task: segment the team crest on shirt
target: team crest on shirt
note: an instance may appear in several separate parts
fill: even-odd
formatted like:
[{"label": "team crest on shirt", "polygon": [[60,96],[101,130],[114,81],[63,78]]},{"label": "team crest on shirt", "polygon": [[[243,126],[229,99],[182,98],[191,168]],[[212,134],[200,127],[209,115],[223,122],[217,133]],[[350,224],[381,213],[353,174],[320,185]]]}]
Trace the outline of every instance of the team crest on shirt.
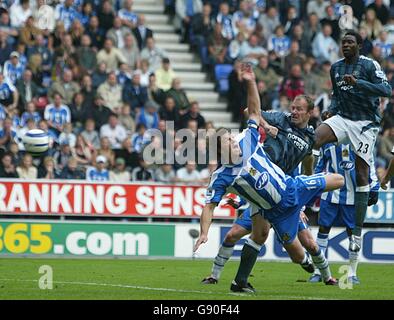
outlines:
[{"label": "team crest on shirt", "polygon": [[266,172],[265,172],[261,174],[256,181],[255,186],[256,189],[259,190],[263,189],[267,184],[269,180],[269,174]]},{"label": "team crest on shirt", "polygon": [[349,157],[349,150],[347,149],[343,149],[342,152],[342,157]]},{"label": "team crest on shirt", "polygon": [[252,176],[255,176],[257,172],[258,171],[254,168],[250,168],[249,170],[249,174]]},{"label": "team crest on shirt", "polygon": [[215,193],[215,190],[213,189],[207,189],[205,194],[206,200],[210,200],[214,197]]},{"label": "team crest on shirt", "polygon": [[289,233],[284,233],[281,237],[284,242],[286,242],[290,240],[290,236]]}]

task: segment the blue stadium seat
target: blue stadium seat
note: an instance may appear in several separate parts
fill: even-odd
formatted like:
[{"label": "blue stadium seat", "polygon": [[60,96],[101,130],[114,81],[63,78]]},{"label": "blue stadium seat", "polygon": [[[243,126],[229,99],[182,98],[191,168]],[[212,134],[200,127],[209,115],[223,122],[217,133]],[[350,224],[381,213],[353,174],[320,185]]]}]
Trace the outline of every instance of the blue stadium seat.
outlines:
[{"label": "blue stadium seat", "polygon": [[217,89],[220,94],[224,94],[228,92],[229,88],[229,83],[228,79],[229,75],[233,69],[233,66],[230,64],[219,64],[215,66],[215,78],[217,86]]}]

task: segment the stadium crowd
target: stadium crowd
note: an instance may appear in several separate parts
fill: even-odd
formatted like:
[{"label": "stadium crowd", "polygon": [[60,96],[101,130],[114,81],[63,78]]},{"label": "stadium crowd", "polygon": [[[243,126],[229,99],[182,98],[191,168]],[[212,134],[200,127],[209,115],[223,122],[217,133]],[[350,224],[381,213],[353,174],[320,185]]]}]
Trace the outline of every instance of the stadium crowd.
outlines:
[{"label": "stadium crowd", "polygon": [[[97,181],[154,181],[161,182],[206,183],[216,164],[189,161],[184,165],[166,163],[159,165],[145,161],[142,155],[145,146],[152,142],[155,146],[155,156],[163,158],[169,146],[146,133],[153,128],[173,136],[177,129],[187,128],[195,140],[195,154],[206,154],[206,142],[197,136],[197,129],[215,127],[200,114],[198,101],[191,101],[172,67],[167,53],[155,44],[155,34],[146,24],[144,15],[134,13],[132,0],[83,1],[77,0],[52,1],[43,14],[44,0],[0,0],[0,146],[1,150],[0,177],[78,179]],[[316,100],[312,124],[315,128],[320,122],[320,114],[328,108],[331,94],[330,65],[341,57],[339,39],[349,18],[353,28],[359,31],[364,40],[362,54],[374,58],[382,65],[392,86],[394,85],[394,1],[380,0],[331,1],[318,0],[282,1],[246,0],[165,0],[165,13],[170,15],[182,38],[201,59],[203,69],[219,84],[216,66],[229,65],[228,88],[225,92],[233,121],[243,123],[242,107],[246,106],[246,88],[240,76],[241,61],[248,61],[253,65],[264,110],[287,110],[292,99],[299,94],[308,94]],[[383,118],[376,150],[376,163],[378,174],[382,174],[391,158],[391,150],[394,144],[394,100],[383,99],[380,106]],[[51,137],[50,153],[44,157],[35,158],[25,153],[21,138],[28,129],[39,128],[48,132]],[[168,132],[166,121],[174,121],[174,131]],[[173,139],[175,148],[183,143],[181,139]]]}]

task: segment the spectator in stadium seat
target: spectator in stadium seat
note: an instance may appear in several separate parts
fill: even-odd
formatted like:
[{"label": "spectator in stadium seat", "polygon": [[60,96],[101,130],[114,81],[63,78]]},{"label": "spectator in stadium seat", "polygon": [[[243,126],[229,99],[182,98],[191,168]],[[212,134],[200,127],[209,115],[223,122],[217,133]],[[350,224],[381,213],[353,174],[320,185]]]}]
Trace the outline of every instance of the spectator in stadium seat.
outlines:
[{"label": "spectator in stadium seat", "polygon": [[97,64],[97,68],[93,73],[91,78],[92,82],[92,88],[96,90],[100,85],[106,81],[107,77],[107,66],[105,62],[102,62]]},{"label": "spectator in stadium seat", "polygon": [[100,21],[100,25],[103,29],[104,30],[108,30],[112,28],[114,19],[115,18],[115,14],[110,0],[105,0],[101,2],[101,7],[98,13],[98,20]]},{"label": "spectator in stadium seat", "polygon": [[203,7],[202,12],[195,14],[192,18],[191,25],[193,37],[194,42],[192,44],[196,45],[199,51],[200,56],[202,56],[202,47],[206,47],[207,43],[206,41],[211,33],[213,32],[214,22],[211,16],[212,11],[210,3],[205,3]]},{"label": "spectator in stadium seat", "polygon": [[108,74],[106,82],[100,85],[97,90],[97,94],[101,96],[104,101],[104,105],[110,109],[113,113],[119,113],[122,105],[122,86],[118,84],[116,73],[112,71]]},{"label": "spectator in stadium seat", "polygon": [[178,169],[176,173],[177,181],[178,182],[188,184],[197,184],[200,182],[201,178],[199,171],[196,168],[196,162],[194,161],[188,161],[185,167]]},{"label": "spectator in stadium seat", "polygon": [[369,9],[373,9],[376,13],[376,17],[378,18],[382,25],[384,25],[387,23],[390,16],[390,12],[386,5],[383,2],[385,1],[381,0],[376,0],[371,3],[371,4],[367,6],[367,10]]},{"label": "spectator in stadium seat", "polygon": [[199,129],[201,129],[205,128],[205,118],[201,115],[200,111],[199,104],[197,101],[193,101],[190,103],[190,107],[187,112],[183,115],[182,116],[180,120],[182,128],[185,128],[190,120],[194,120],[197,121],[197,125]]},{"label": "spectator in stadium seat", "polygon": [[317,16],[319,20],[320,20],[326,17],[326,8],[329,4],[329,2],[324,0],[312,0],[308,2],[307,7],[307,14],[309,15],[313,13],[315,13]]},{"label": "spectator in stadium seat", "polygon": [[53,96],[53,104],[48,104],[45,108],[44,115],[44,119],[48,121],[48,126],[58,134],[63,131],[64,125],[71,122],[71,113],[69,107],[63,103],[63,99],[62,95],[56,92]]},{"label": "spectator in stadium seat", "polygon": [[268,54],[267,50],[259,45],[257,35],[253,34],[249,37],[248,41],[243,42],[243,43],[240,50],[240,58],[245,59],[249,62],[250,62],[254,65],[258,65],[258,60],[261,56],[266,55]]},{"label": "spectator in stadium seat", "polygon": [[61,179],[72,180],[81,180],[85,179],[85,175],[83,171],[79,169],[78,168],[78,164],[76,159],[74,158],[70,158],[67,164],[63,169],[60,174],[59,178]]},{"label": "spectator in stadium seat", "polygon": [[216,25],[220,25],[221,27],[220,31],[222,35],[227,41],[231,41],[234,37],[235,35],[235,31],[233,27],[233,17],[231,13],[230,12],[230,8],[228,3],[224,1],[222,1],[219,7],[219,11],[216,17],[216,24],[214,27],[214,32],[215,30]]},{"label": "spectator in stadium seat", "polygon": [[308,47],[309,51],[308,49],[307,55],[311,55],[312,53],[312,47],[311,45],[313,41],[317,35],[321,30],[321,25],[318,17],[316,13],[313,13],[309,14],[308,19],[304,26],[304,35],[307,41],[310,45],[310,47]]},{"label": "spectator in stadium seat", "polygon": [[5,33],[9,36],[8,40],[9,44],[13,45],[15,42],[15,40],[18,36],[18,32],[17,28],[11,26],[9,12],[4,10],[5,11],[0,12],[0,31],[1,31]]},{"label": "spectator in stadium seat", "polygon": [[133,72],[131,82],[127,81],[123,87],[122,95],[122,99],[124,103],[130,105],[132,113],[137,113],[138,109],[143,108],[148,100],[148,92],[146,87],[141,86],[140,82],[141,76],[141,70],[137,70]]},{"label": "spectator in stadium seat", "polygon": [[386,165],[388,164],[393,157],[392,152],[394,145],[394,127],[393,127],[389,129],[388,129],[384,132],[379,144],[379,148],[378,152],[380,156],[381,157],[386,161]]},{"label": "spectator in stadium seat", "polygon": [[140,156],[138,163],[139,165],[135,168],[132,171],[131,175],[132,177],[132,181],[153,181],[154,179],[152,171],[149,168],[149,164],[144,160],[142,156]]},{"label": "spectator in stadium seat", "polygon": [[141,78],[140,82],[142,86],[147,87],[149,86],[149,77],[152,73],[149,70],[149,62],[146,60],[142,60],[140,61],[141,71]]},{"label": "spectator in stadium seat", "polygon": [[331,36],[332,34],[332,28],[330,24],[323,25],[322,31],[318,33],[313,41],[312,45],[313,55],[317,60],[320,63],[327,60],[333,63],[337,61],[339,57],[339,46]]},{"label": "spectator in stadium seat", "polygon": [[299,25],[294,26],[291,38],[292,41],[297,41],[299,45],[300,51],[302,54],[306,55],[310,55],[311,53],[311,45],[308,40],[305,34],[304,33],[304,28],[302,24],[297,24]]},{"label": "spectator in stadium seat", "polygon": [[136,123],[138,124],[142,123],[148,129],[156,129],[158,128],[159,116],[158,112],[159,106],[153,101],[148,100],[145,104],[144,108],[141,108],[138,113],[136,119]]},{"label": "spectator in stadium seat", "polygon": [[23,156],[21,164],[16,168],[16,170],[19,177],[19,178],[32,180],[37,178],[37,169],[33,164],[33,159],[31,155],[27,153]]},{"label": "spectator in stadium seat", "polygon": [[24,111],[27,104],[29,102],[38,98],[39,88],[32,80],[32,74],[31,70],[27,69],[26,69],[23,74],[22,78],[17,81],[16,86],[15,86],[19,94],[18,107],[20,111]]},{"label": "spectator in stadium seat", "polygon": [[217,23],[214,27],[214,31],[208,39],[208,46],[209,62],[211,69],[217,64],[222,64],[229,63],[232,61],[227,57],[227,53],[229,42],[222,34],[222,28],[221,24]]},{"label": "spectator in stadium seat", "polygon": [[60,134],[58,138],[58,143],[61,144],[65,141],[66,142],[70,145],[71,149],[73,150],[75,146],[77,138],[75,134],[71,131],[73,131],[73,126],[71,122],[70,123],[66,123],[63,128],[63,130]]},{"label": "spectator in stadium seat", "polygon": [[95,98],[93,106],[91,115],[94,121],[96,126],[96,130],[100,130],[101,126],[105,124],[108,120],[110,115],[114,113],[106,106],[105,106],[103,98],[98,94]]},{"label": "spectator in stadium seat", "polygon": [[379,35],[378,39],[377,39],[372,42],[373,46],[377,46],[381,48],[382,59],[383,58],[384,59],[388,58],[391,54],[392,48],[394,44],[394,43],[391,43],[388,39],[388,35],[387,31],[383,30],[379,33]]},{"label": "spectator in stadium seat", "polygon": [[365,11],[365,19],[361,22],[359,27],[361,28],[365,28],[367,32],[369,40],[374,40],[379,34],[380,32],[383,28],[382,23],[377,19],[375,10],[371,8],[370,8]]},{"label": "spectator in stadium seat", "polygon": [[137,24],[138,15],[133,11],[133,0],[123,0],[123,8],[119,10],[118,15],[121,19],[123,25],[131,29],[135,27]]},{"label": "spectator in stadium seat", "polygon": [[165,100],[166,96],[165,92],[157,86],[156,74],[152,73],[149,76],[148,96],[148,99],[154,101],[160,105],[163,105]]},{"label": "spectator in stadium seat", "polygon": [[171,66],[170,61],[168,58],[163,58],[162,61],[162,65],[159,69],[155,71],[156,80],[158,88],[162,89],[163,91],[167,91],[171,88],[173,80],[175,79],[176,75],[174,71]]},{"label": "spectator in stadium seat", "polygon": [[123,104],[119,118],[120,118],[120,123],[126,130],[128,136],[129,136],[135,132],[135,127],[136,127],[134,118],[131,115],[131,109],[129,105],[125,104]]},{"label": "spectator in stadium seat", "polygon": [[140,14],[137,21],[137,25],[132,31],[137,41],[138,47],[140,51],[144,48],[145,48],[147,39],[153,37],[153,31],[145,25],[145,16],[144,14]]},{"label": "spectator in stadium seat", "polygon": [[133,148],[137,153],[141,153],[145,144],[145,134],[147,129],[145,125],[142,123],[138,123],[136,127],[136,131],[131,137],[131,144]]},{"label": "spectator in stadium seat", "polygon": [[283,22],[284,32],[286,35],[290,37],[293,32],[294,27],[299,24],[300,24],[300,20],[298,16],[297,8],[295,6],[291,5],[290,5],[287,9],[286,17]]},{"label": "spectator in stadium seat", "polygon": [[26,104],[26,111],[22,113],[21,118],[21,127],[25,127],[26,126],[28,121],[31,119],[36,126],[41,119],[41,117],[40,113],[36,112],[36,108],[34,103],[31,101]]},{"label": "spectator in stadium seat", "polygon": [[92,43],[92,48],[95,50],[101,49],[105,39],[105,34],[104,29],[100,27],[98,17],[96,16],[92,16],[89,21],[89,25],[85,31],[85,33],[89,35],[91,39]]},{"label": "spectator in stadium seat", "polygon": [[149,68],[150,72],[154,72],[158,69],[160,68],[161,62],[163,58],[168,56],[168,54],[163,50],[156,46],[155,42],[153,38],[154,37],[150,37],[146,39],[146,44],[145,48],[141,51],[141,59],[143,59],[148,60],[150,69]]},{"label": "spectator in stadium seat", "polygon": [[114,47],[113,43],[113,39],[107,38],[104,43],[104,47],[97,54],[97,61],[98,63],[105,62],[107,67],[107,72],[114,71],[116,71],[118,67],[121,63],[127,63],[127,60],[118,48]]},{"label": "spectator in stadium seat", "polygon": [[9,152],[5,152],[7,153],[3,154],[0,165],[0,177],[3,178],[18,178],[18,174],[16,171],[15,165],[13,164],[12,160],[12,156]]},{"label": "spectator in stadium seat", "polygon": [[97,65],[97,61],[95,52],[94,51],[91,47],[91,40],[89,35],[85,34],[84,34],[81,39],[81,46],[78,47],[76,53],[80,65],[84,66],[84,67],[88,73],[88,74],[92,74]]},{"label": "spectator in stadium seat", "polygon": [[19,34],[19,41],[24,44],[28,47],[30,47],[34,46],[36,42],[35,40],[37,36],[42,34],[42,31],[34,25],[34,20],[33,16],[29,16],[31,17],[28,17],[24,26],[20,29]]},{"label": "spectator in stadium seat", "polygon": [[[106,38],[108,38],[112,40],[114,47],[121,49],[124,47],[125,43],[125,36],[131,32],[129,27],[122,25],[122,19],[118,16],[116,16],[113,22],[113,27],[109,30],[108,30],[106,34]],[[125,53],[124,55],[123,53],[124,57],[126,57]]]},{"label": "spectator in stadium seat", "polygon": [[93,86],[92,79],[90,75],[84,75],[82,79],[81,88],[81,93],[82,93],[84,97],[84,101],[88,106],[92,107],[96,93],[96,91],[94,87]]},{"label": "spectator in stadium seat", "polygon": [[280,94],[284,94],[285,95],[291,100],[292,100],[297,96],[301,94],[304,94],[305,90],[304,85],[304,81],[302,77],[301,69],[301,65],[293,65],[291,69],[291,71],[288,77],[285,77],[281,85],[280,92]]},{"label": "spectator in stadium seat", "polygon": [[83,125],[90,115],[91,115],[92,111],[92,107],[86,103],[84,96],[81,92],[79,92],[74,95],[73,100],[70,106],[71,118],[73,124],[76,131],[81,132],[79,131],[83,130]]},{"label": "spectator in stadium seat", "polygon": [[168,96],[165,100],[164,105],[160,107],[159,111],[159,115],[161,120],[170,121],[174,122],[174,126],[175,130],[179,129],[180,125],[180,116],[178,108],[177,108],[174,100],[172,97]]},{"label": "spectator in stadium seat", "polygon": [[100,147],[97,151],[97,156],[102,155],[107,159],[109,163],[109,167],[111,168],[114,166],[115,160],[115,152],[111,147],[110,141],[108,137],[104,137],[100,138]]},{"label": "spectator in stadium seat", "polygon": [[3,73],[5,78],[6,78],[15,85],[16,81],[22,77],[25,67],[20,61],[20,56],[19,52],[15,51],[13,51],[10,55],[10,59],[5,62],[3,68]]},{"label": "spectator in stadium seat", "polygon": [[173,169],[171,164],[168,164],[166,163],[158,167],[155,172],[155,181],[157,182],[166,183],[168,184],[176,182],[176,175],[174,169]]},{"label": "spectator in stadium seat", "polygon": [[72,156],[73,158],[73,153],[68,141],[64,140],[60,145],[60,149],[59,149],[54,153],[53,157],[55,161],[56,170],[59,172],[67,165],[68,161]]},{"label": "spectator in stadium seat", "polygon": [[65,0],[64,3],[61,3],[56,6],[55,13],[55,19],[58,21],[63,21],[66,30],[69,30],[74,20],[76,20],[80,18],[80,14],[78,12],[74,7],[74,1],[72,0]]},{"label": "spectator in stadium seat", "polygon": [[287,75],[290,71],[292,65],[297,64],[302,65],[304,62],[306,58],[304,54],[300,53],[299,43],[296,41],[292,41],[290,47],[289,53],[285,58],[285,70]]},{"label": "spectator in stadium seat", "polygon": [[263,29],[264,37],[267,39],[273,34],[276,27],[280,25],[280,21],[279,16],[277,9],[274,5],[267,7],[266,11],[267,12],[260,15],[258,22],[262,27]]},{"label": "spectator in stadium seat", "polygon": [[192,19],[194,15],[202,12],[203,4],[201,0],[176,0],[176,14],[174,24],[177,29],[181,30],[182,42],[188,42],[189,38],[190,30]]},{"label": "spectator in stadium seat", "polygon": [[62,80],[58,81],[55,81],[52,85],[48,93],[48,95],[50,99],[50,101],[54,102],[54,95],[55,93],[59,93],[63,98],[63,100],[66,105],[70,105],[75,94],[76,93],[80,91],[80,87],[78,83],[74,81],[73,80],[73,74],[71,70],[67,69],[63,71],[63,75]]},{"label": "spectator in stadium seat", "polygon": [[181,86],[181,80],[178,78],[174,78],[172,82],[171,88],[166,93],[168,97],[172,97],[174,100],[175,104],[179,111],[181,115],[185,114],[190,105],[190,102],[187,96],[186,92]]},{"label": "spectator in stadium seat", "polygon": [[[337,42],[339,41],[341,30],[339,26],[339,20],[335,13],[334,8],[334,7],[330,5],[326,7],[326,17],[321,20],[320,22],[323,27],[326,24],[330,24],[332,29],[332,38]],[[356,28],[357,30],[357,26],[356,24]]]},{"label": "spectator in stadium seat", "polygon": [[4,63],[9,57],[9,56],[13,50],[13,47],[9,40],[8,41],[9,37],[8,34],[0,29],[0,65],[2,66]]},{"label": "spectator in stadium seat", "polygon": [[95,129],[95,122],[92,118],[88,118],[85,123],[85,128],[81,133],[82,137],[90,144],[96,149],[98,149],[100,146],[100,138],[98,133]]},{"label": "spectator in stadium seat", "polygon": [[38,172],[37,177],[39,179],[55,179],[59,177],[55,169],[55,162],[53,158],[49,156],[43,159],[43,161],[42,165],[38,168]]},{"label": "spectator in stadium seat", "polygon": [[244,0],[239,1],[239,9],[233,13],[233,26],[235,34],[243,33],[247,39],[254,32],[256,25],[256,18],[259,16],[256,16],[254,6],[251,5],[250,1]]},{"label": "spectator in stadium seat", "polygon": [[139,69],[141,64],[140,53],[135,39],[132,33],[127,33],[124,37],[124,45],[122,49],[121,47],[121,52],[124,56],[125,57],[127,62],[126,62],[130,69],[135,70],[135,69]]},{"label": "spectator in stadium seat", "polygon": [[123,149],[117,150],[116,151],[116,157],[124,158],[126,162],[126,166],[127,170],[131,170],[136,167],[138,166],[139,157],[139,153],[134,150],[132,143],[132,138],[128,137],[123,141],[122,148]]},{"label": "spectator in stadium seat", "polygon": [[111,146],[112,149],[120,149],[123,142],[127,137],[127,133],[125,128],[119,123],[118,116],[114,114],[111,114],[108,120],[108,123],[103,125],[100,130],[100,136],[101,138],[106,137],[109,139]]},{"label": "spectator in stadium seat", "polygon": [[132,179],[131,178],[130,172],[126,170],[126,163],[124,158],[117,158],[115,161],[115,168],[109,172],[109,181],[114,182],[128,182]]},{"label": "spectator in stadium seat", "polygon": [[267,90],[272,91],[277,91],[280,80],[280,78],[275,72],[269,65],[268,55],[264,55],[259,58],[259,62],[258,64],[254,69],[255,74],[257,83],[258,82],[262,81],[266,84]]},{"label": "spectator in stadium seat", "polygon": [[85,166],[91,164],[92,164],[93,160],[96,156],[97,152],[93,146],[89,141],[85,139],[83,135],[79,134],[76,139],[76,144],[73,151],[74,156],[79,166]]},{"label": "spectator in stadium seat", "polygon": [[32,11],[30,7],[30,1],[28,0],[22,0],[14,3],[9,9],[11,21],[11,25],[14,27],[19,28],[23,27],[28,18],[32,15]]},{"label": "spectator in stadium seat", "polygon": [[87,171],[86,172],[86,180],[99,182],[100,181],[109,181],[109,172],[107,168],[107,158],[102,155],[97,156],[95,163],[96,162],[95,166],[88,167]]}]

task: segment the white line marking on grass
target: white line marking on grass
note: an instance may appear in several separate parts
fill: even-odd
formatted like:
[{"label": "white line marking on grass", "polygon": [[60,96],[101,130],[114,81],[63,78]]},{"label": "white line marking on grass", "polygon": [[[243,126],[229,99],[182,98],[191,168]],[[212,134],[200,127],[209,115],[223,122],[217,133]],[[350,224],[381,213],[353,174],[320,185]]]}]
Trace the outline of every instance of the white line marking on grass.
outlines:
[{"label": "white line marking on grass", "polygon": [[[216,295],[220,294],[224,295],[237,296],[248,297],[246,296],[255,297],[258,295],[242,293],[223,292],[219,291],[215,292],[210,291],[188,290],[169,288],[160,288],[141,286],[130,285],[118,284],[111,284],[88,282],[66,281],[53,281],[54,284],[76,285],[89,286],[115,287],[124,288],[144,290],[153,291],[160,291],[171,292],[186,293],[209,294]],[[278,295],[279,296],[270,295],[266,295],[266,297],[271,297],[279,299],[291,299],[318,300],[330,300],[329,298],[323,297],[292,296]],[[38,282],[38,280],[26,279],[0,279],[0,281],[21,282]],[[260,291],[259,294],[264,299],[264,291]]]}]

